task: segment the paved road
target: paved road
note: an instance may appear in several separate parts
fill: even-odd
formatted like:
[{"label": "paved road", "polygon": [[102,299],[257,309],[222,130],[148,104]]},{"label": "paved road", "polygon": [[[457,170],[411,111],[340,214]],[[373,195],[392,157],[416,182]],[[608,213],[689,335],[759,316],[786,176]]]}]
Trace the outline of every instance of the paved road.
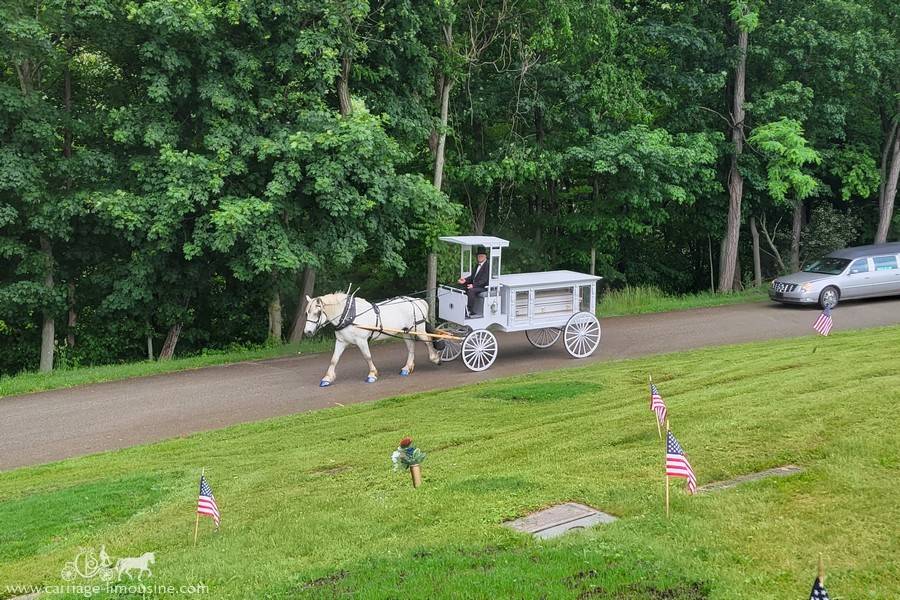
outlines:
[{"label": "paved road", "polygon": [[[459,360],[438,367],[428,362],[423,348],[418,351],[416,373],[405,379],[396,373],[405,361],[405,348],[401,343],[375,347],[374,358],[382,376],[376,384],[362,383],[367,369],[358,351],[348,350],[340,362],[336,384],[322,390],[317,385],[328,363],[327,355],[310,355],[242,363],[0,399],[0,470],[126,447],[225,426],[338,405],[369,401],[411,392],[440,389],[515,374],[582,365],[596,361],[640,356],[708,346],[808,335],[817,310],[761,303],[601,320],[602,338],[600,349],[591,357],[578,362],[568,357],[560,341],[549,350],[532,349],[522,333],[498,335],[500,354],[489,371],[470,373]],[[900,298],[842,305],[835,312],[836,331],[900,323]]]}]

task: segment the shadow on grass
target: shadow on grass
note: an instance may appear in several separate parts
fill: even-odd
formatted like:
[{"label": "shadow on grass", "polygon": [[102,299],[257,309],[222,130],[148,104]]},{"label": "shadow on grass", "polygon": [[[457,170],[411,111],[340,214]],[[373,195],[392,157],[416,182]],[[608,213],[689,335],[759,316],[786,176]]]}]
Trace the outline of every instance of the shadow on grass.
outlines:
[{"label": "shadow on grass", "polygon": [[267,598],[323,598],[356,597],[374,598],[439,597],[592,598],[614,600],[706,600],[711,592],[706,582],[689,580],[657,560],[640,557],[626,558],[620,554],[577,550],[566,544],[533,544],[525,542],[506,546],[486,545],[463,545],[437,548],[417,546],[399,547],[396,556],[374,558],[327,572],[299,574],[289,583],[268,591]]}]

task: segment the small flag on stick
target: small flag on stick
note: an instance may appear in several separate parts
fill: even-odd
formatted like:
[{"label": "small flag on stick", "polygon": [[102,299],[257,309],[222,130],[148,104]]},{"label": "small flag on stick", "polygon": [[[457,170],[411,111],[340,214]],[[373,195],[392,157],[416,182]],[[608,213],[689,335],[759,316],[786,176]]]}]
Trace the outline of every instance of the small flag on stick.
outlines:
[{"label": "small flag on stick", "polygon": [[651,378],[650,387],[650,409],[656,413],[658,430],[660,425],[666,422],[667,408],[657,388],[653,383]]},{"label": "small flag on stick", "polygon": [[220,515],[219,510],[211,489],[203,473],[201,473],[200,488],[196,516],[194,536],[194,543],[196,546],[198,531],[199,519],[201,515],[210,516],[214,521],[216,528],[219,529],[220,519]]},{"label": "small flag on stick", "polygon": [[818,575],[814,582],[810,596],[810,600],[829,600],[828,592],[824,586],[824,569],[822,559],[820,554],[819,560]]},{"label": "small flag on stick", "polygon": [[831,330],[833,325],[833,320],[831,314],[831,308],[827,305],[814,323],[813,327],[820,335],[827,336]]},{"label": "small flag on stick", "polygon": [[667,426],[666,472],[667,477],[677,477],[687,479],[686,485],[688,492],[692,494],[696,493],[696,478],[693,470],[681,446],[673,434],[669,431]]}]

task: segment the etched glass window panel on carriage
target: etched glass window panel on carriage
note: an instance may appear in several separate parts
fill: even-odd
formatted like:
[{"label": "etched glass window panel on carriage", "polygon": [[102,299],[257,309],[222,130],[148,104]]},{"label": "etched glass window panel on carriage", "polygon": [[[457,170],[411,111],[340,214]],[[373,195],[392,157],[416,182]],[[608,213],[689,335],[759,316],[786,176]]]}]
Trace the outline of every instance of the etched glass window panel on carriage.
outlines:
[{"label": "etched glass window panel on carriage", "polygon": [[464,246],[461,251],[461,258],[460,269],[462,277],[469,277],[472,273],[472,247]]},{"label": "etched glass window panel on carriage", "polygon": [[593,312],[592,299],[592,285],[581,285],[579,288],[579,302],[578,311],[589,312]]},{"label": "etched glass window panel on carriage", "polygon": [[530,319],[529,312],[529,291],[525,290],[526,291],[516,291],[514,295],[515,299],[514,306],[514,320],[518,322],[526,322]]},{"label": "etched glass window panel on carriage", "polygon": [[574,309],[575,295],[573,286],[568,286],[556,288],[535,290],[534,294],[533,311],[533,320],[536,321],[546,320],[551,321],[557,321],[568,316],[576,312]]}]

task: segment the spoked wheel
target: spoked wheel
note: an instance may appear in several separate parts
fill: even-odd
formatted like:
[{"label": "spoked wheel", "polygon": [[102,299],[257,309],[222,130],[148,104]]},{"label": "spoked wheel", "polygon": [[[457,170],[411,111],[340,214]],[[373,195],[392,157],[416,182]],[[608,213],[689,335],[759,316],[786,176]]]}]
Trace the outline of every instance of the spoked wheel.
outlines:
[{"label": "spoked wheel", "polygon": [[[443,338],[444,346],[439,352],[442,363],[452,361],[459,357],[462,349],[462,340],[455,340]],[[437,332],[443,333],[463,338],[471,332],[471,328],[467,326],[463,326],[452,323],[446,322],[439,325],[436,329]]]},{"label": "spoked wheel", "polygon": [[571,317],[564,328],[564,340],[567,351],[573,358],[583,358],[592,354],[598,347],[601,335],[600,323],[594,314],[587,312],[579,312]]},{"label": "spoked wheel", "polygon": [[543,329],[530,330],[526,331],[526,336],[529,342],[534,346],[541,349],[549,348],[550,347],[557,342],[561,334],[561,329],[557,328],[541,328]]},{"label": "spoked wheel", "polygon": [[473,371],[482,371],[490,367],[496,358],[498,350],[498,344],[494,335],[489,330],[475,330],[468,334],[463,341],[461,350],[462,354],[462,359],[467,368]]}]

